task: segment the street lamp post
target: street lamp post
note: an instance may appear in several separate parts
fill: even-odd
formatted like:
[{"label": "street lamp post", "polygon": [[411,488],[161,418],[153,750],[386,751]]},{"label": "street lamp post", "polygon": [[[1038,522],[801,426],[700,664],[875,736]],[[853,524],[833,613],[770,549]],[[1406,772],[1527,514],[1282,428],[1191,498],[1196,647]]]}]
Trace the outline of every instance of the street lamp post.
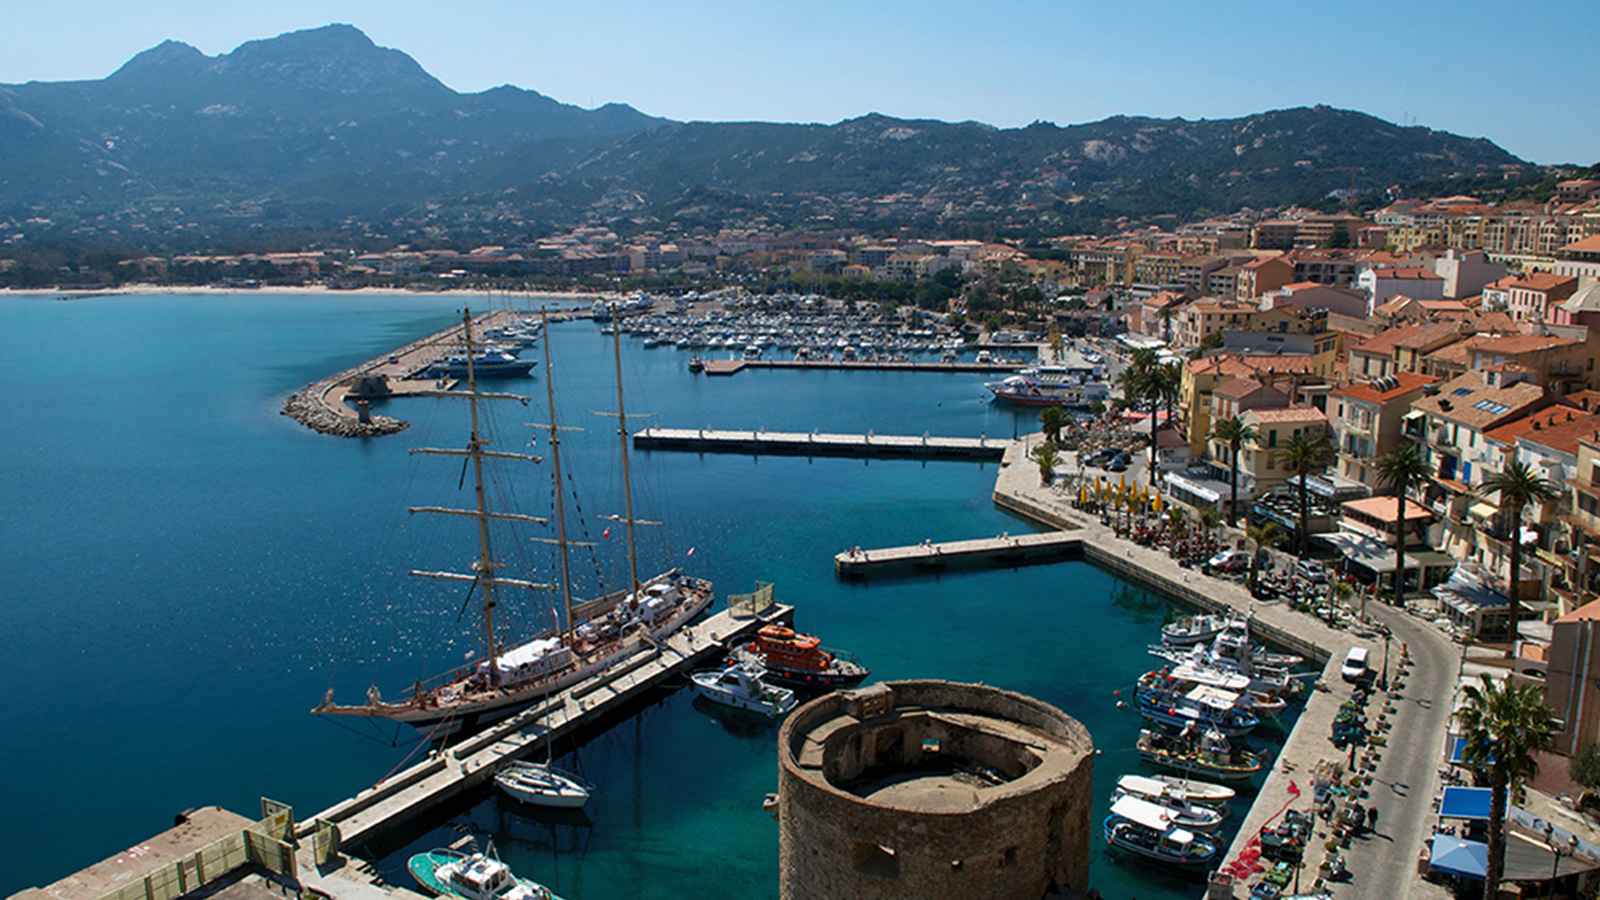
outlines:
[{"label": "street lamp post", "polygon": [[1392,630],[1385,624],[1382,628],[1382,635],[1384,639],[1384,660],[1381,686],[1383,690],[1388,690],[1389,680],[1389,652]]},{"label": "street lamp post", "polygon": [[1554,899],[1556,887],[1556,880],[1559,874],[1559,863],[1563,855],[1575,855],[1578,845],[1578,839],[1576,835],[1569,835],[1568,841],[1565,845],[1555,842],[1553,825],[1547,823],[1544,830],[1545,840],[1553,855],[1552,876],[1551,874],[1549,898]]}]

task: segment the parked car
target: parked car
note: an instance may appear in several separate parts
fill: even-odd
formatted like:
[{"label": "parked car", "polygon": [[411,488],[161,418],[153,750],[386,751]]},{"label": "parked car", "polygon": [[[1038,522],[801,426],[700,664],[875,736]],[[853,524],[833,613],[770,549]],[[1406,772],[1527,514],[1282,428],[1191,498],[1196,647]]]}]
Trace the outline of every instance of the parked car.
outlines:
[{"label": "parked car", "polygon": [[1359,684],[1370,680],[1373,675],[1368,663],[1369,653],[1368,649],[1363,647],[1352,647],[1348,652],[1341,667],[1341,676],[1344,681],[1354,684]]},{"label": "parked car", "polygon": [[1131,465],[1131,458],[1125,455],[1113,457],[1113,459],[1104,466],[1108,472],[1125,472]]},{"label": "parked car", "polygon": [[1241,572],[1249,568],[1250,554],[1246,551],[1239,549],[1227,549],[1216,554],[1208,560],[1208,564],[1211,568],[1225,572],[1234,573]]},{"label": "parked car", "polygon": [[1300,559],[1296,563],[1294,569],[1295,574],[1315,584],[1325,584],[1328,579],[1320,564],[1309,560]]},{"label": "parked car", "polygon": [[1103,466],[1109,462],[1120,451],[1116,448],[1112,447],[1108,447],[1096,451],[1085,458],[1084,462],[1086,466]]}]

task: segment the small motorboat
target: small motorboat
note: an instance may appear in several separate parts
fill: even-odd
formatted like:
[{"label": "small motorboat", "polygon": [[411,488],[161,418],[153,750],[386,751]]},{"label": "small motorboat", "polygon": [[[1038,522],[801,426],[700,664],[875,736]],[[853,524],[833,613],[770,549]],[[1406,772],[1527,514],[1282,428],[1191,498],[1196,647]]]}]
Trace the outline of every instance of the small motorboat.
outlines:
[{"label": "small motorboat", "polygon": [[1204,685],[1189,685],[1166,676],[1148,675],[1139,682],[1138,698],[1142,717],[1175,729],[1183,729],[1192,724],[1214,729],[1229,737],[1243,736],[1259,725],[1259,718],[1249,710],[1251,699],[1246,695]]},{"label": "small motorboat", "polygon": [[697,356],[692,356],[687,364],[689,372],[694,373],[699,373],[703,371],[705,366],[704,361]]},{"label": "small motorboat", "polygon": [[1163,643],[1175,646],[1187,646],[1212,641],[1227,626],[1229,619],[1225,615],[1204,614],[1206,615],[1183,616],[1161,628]]},{"label": "small motorboat", "polygon": [[494,783],[511,798],[531,805],[567,809],[581,808],[587,801],[595,787],[574,774],[554,767],[547,763],[514,761],[495,774]]},{"label": "small motorboat", "polygon": [[785,715],[797,706],[793,690],[767,684],[759,667],[746,664],[729,666],[721,670],[694,673],[690,676],[696,694],[710,702],[736,709],[772,717]]},{"label": "small motorboat", "polygon": [[[1223,810],[1192,802],[1180,791],[1142,778],[1147,785],[1119,786],[1112,794],[1113,803],[1125,797],[1137,797],[1160,807],[1168,813],[1172,825],[1198,832],[1209,833],[1216,831],[1226,818]],[[1148,785],[1156,786],[1157,790],[1150,791]]]},{"label": "small motorboat", "polygon": [[507,865],[498,859],[490,843],[487,852],[464,853],[454,848],[433,850],[413,855],[408,861],[408,869],[425,892],[433,896],[461,898],[465,900],[556,900],[555,895],[547,888],[531,880],[516,877]]},{"label": "small motorboat", "polygon": [[1209,865],[1219,853],[1218,845],[1213,839],[1176,826],[1161,807],[1137,797],[1125,796],[1114,802],[1110,814],[1103,822],[1104,835],[1108,844],[1154,860],[1185,867]]},{"label": "small motorboat", "polygon": [[1212,728],[1197,734],[1195,728],[1189,727],[1175,736],[1151,730],[1142,730],[1136,746],[1140,756],[1147,761],[1170,770],[1230,781],[1247,780],[1263,768],[1263,757],[1232,746],[1224,735]]},{"label": "small motorboat", "polygon": [[830,690],[857,685],[871,674],[851,653],[821,647],[818,637],[797,633],[785,625],[771,624],[761,628],[754,640],[732,651],[729,656],[737,664],[759,664],[765,670],[764,679],[769,683],[813,690]]},{"label": "small motorboat", "polygon": [[[1236,796],[1235,789],[1222,785],[1171,775],[1159,775],[1147,776],[1127,775],[1124,779],[1140,778],[1158,782],[1169,787],[1181,789],[1191,801],[1212,805],[1222,804]],[[1118,786],[1122,786],[1121,779]]]}]

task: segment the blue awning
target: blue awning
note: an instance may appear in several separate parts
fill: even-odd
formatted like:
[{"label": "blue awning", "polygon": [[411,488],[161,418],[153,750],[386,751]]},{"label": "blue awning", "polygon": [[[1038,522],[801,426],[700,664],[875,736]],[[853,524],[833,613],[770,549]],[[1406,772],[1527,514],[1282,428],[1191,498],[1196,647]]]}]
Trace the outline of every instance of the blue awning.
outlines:
[{"label": "blue awning", "polygon": [[1432,850],[1430,858],[1430,867],[1433,871],[1468,879],[1482,881],[1486,878],[1488,849],[1485,843],[1463,840],[1449,835],[1435,834],[1432,840]]},{"label": "blue awning", "polygon": [[1457,786],[1445,787],[1440,804],[1439,817],[1453,819],[1488,819],[1491,802],[1491,790],[1487,788],[1472,788]]}]

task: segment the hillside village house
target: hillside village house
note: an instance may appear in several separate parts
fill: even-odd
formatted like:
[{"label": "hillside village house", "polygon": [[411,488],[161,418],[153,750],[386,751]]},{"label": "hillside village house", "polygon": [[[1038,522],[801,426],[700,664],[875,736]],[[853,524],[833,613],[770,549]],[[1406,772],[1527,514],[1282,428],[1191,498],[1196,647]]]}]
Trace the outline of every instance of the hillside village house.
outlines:
[{"label": "hillside village house", "polygon": [[1337,461],[1332,471],[1345,479],[1362,484],[1375,492],[1382,488],[1375,466],[1376,460],[1396,450],[1402,442],[1402,420],[1412,406],[1437,379],[1410,372],[1402,372],[1377,379],[1352,383],[1330,393],[1328,414]]}]

